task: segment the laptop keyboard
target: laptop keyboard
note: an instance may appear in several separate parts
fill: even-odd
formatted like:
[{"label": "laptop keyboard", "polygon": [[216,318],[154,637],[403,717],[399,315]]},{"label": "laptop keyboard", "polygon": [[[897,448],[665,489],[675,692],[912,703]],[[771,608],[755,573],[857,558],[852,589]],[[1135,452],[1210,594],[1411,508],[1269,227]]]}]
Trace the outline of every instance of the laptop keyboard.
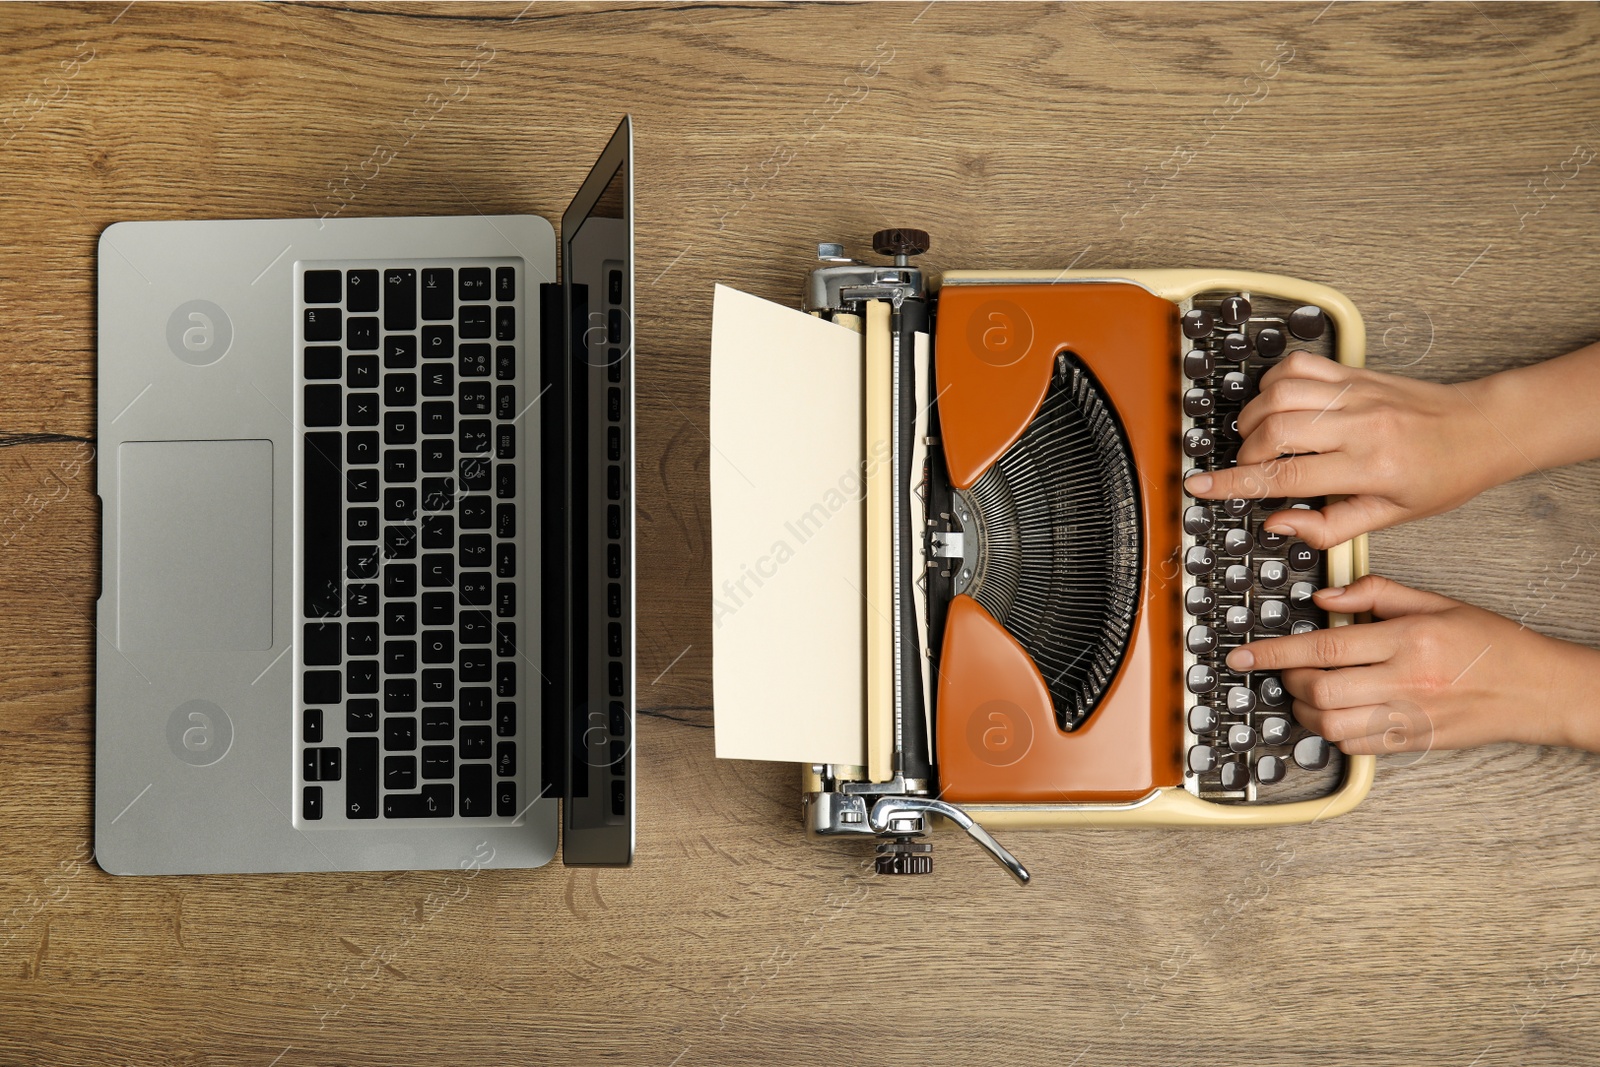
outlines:
[{"label": "laptop keyboard", "polygon": [[300,469],[301,657],[298,783],[301,820],[508,819],[520,814],[523,792],[524,692],[535,669],[519,649],[537,646],[535,633],[520,634],[523,530],[539,516],[518,509],[538,465],[519,453],[539,434],[521,423],[535,396],[524,394],[522,349],[527,339],[519,262],[470,261],[309,266],[300,274],[299,331],[302,450]]}]

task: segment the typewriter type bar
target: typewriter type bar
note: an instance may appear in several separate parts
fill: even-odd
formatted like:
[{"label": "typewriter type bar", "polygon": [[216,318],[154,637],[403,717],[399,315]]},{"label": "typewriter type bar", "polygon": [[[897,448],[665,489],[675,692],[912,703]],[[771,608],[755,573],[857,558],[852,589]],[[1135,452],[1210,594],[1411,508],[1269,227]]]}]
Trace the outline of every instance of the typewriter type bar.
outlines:
[{"label": "typewriter type bar", "polygon": [[876,234],[873,247],[893,265],[872,266],[845,260],[839,245],[822,245],[803,300],[807,310],[863,330],[868,456],[883,420],[883,351],[889,349],[889,537],[869,472],[867,558],[873,594],[890,600],[888,650],[881,633],[866,644],[868,767],[812,766],[802,772],[806,828],[812,835],[876,837],[881,873],[930,871],[932,814],[962,825],[1021,881],[1027,873],[976,824],[1016,828],[1079,825],[1272,825],[1320,820],[1349,811],[1370,789],[1375,759],[1345,756],[1295,723],[1278,679],[1229,673],[1225,654],[1247,640],[1351,621],[1315,608],[1309,592],[1366,573],[1365,537],[1323,552],[1264,531],[1260,522],[1281,507],[1321,507],[1319,501],[1196,501],[1181,489],[1188,473],[1232,465],[1239,441],[1234,422],[1264,373],[1290,351],[1302,348],[1357,367],[1364,362],[1364,326],[1351,302],[1327,287],[1280,276],[1228,271],[950,272],[935,295],[909,259],[929,246],[921,231],[891,230]]}]

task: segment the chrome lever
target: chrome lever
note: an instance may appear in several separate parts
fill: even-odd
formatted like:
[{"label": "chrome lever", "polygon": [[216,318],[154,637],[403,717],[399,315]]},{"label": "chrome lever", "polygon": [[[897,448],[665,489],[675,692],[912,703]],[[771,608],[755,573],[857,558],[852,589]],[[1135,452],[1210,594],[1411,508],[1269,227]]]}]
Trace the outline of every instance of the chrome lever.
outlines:
[{"label": "chrome lever", "polygon": [[956,823],[988,851],[992,858],[1004,868],[1021,884],[1027,885],[1032,877],[1021,863],[966,812],[947,802],[929,798],[905,796],[901,797],[883,797],[874,804],[869,815],[869,824],[874,832],[883,833],[890,829],[892,821],[898,817],[938,814]]}]

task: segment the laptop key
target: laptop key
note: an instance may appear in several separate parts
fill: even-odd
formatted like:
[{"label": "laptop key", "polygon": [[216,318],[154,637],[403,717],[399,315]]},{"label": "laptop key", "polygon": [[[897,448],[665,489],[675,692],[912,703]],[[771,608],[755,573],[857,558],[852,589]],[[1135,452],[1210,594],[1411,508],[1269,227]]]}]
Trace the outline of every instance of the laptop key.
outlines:
[{"label": "laptop key", "polygon": [[460,462],[460,475],[461,489],[465,492],[482,492],[489,489],[491,480],[491,463],[487,458],[463,458]]},{"label": "laptop key", "polygon": [[336,670],[305,671],[302,680],[302,701],[307,704],[339,704],[341,697],[341,673]]},{"label": "laptop key", "polygon": [[[461,344],[459,351],[458,360],[459,371],[462,378],[477,377],[487,377],[490,373],[490,347],[487,343]],[[464,331],[462,337],[469,336]]]},{"label": "laptop key", "polygon": [[496,665],[496,694],[502,698],[509,698],[516,695],[516,668],[513,662],[502,661]]},{"label": "laptop key", "polygon": [[362,391],[346,394],[346,420],[350,426],[377,426],[379,422],[379,409],[378,396],[375,392]]},{"label": "laptop key", "polygon": [[417,782],[417,764],[416,757],[403,755],[384,756],[384,785],[387,790],[406,791],[415,789]]},{"label": "laptop key", "polygon": [[418,349],[416,337],[408,335],[387,336],[384,343],[384,366],[391,370],[408,370],[416,366]]},{"label": "laptop key", "polygon": [[438,707],[425,707],[422,712],[421,729],[423,741],[453,740],[455,728],[452,708],[445,706]]},{"label": "laptop key", "polygon": [[[455,505],[455,486],[453,477],[443,477],[423,478],[421,504],[422,510],[429,512],[453,512]],[[432,517],[449,519],[448,515]]]},{"label": "laptop key", "polygon": [[379,327],[377,317],[350,317],[345,324],[346,348],[353,351],[376,351],[379,346]]},{"label": "laptop key", "polygon": [[426,592],[422,594],[421,620],[423,625],[431,627],[448,626],[453,623],[455,610],[453,593],[447,592]]},{"label": "laptop key", "polygon": [[425,785],[419,794],[394,793],[384,798],[384,815],[388,818],[448,818],[454,814],[454,786],[448,783]]},{"label": "laptop key", "polygon": [[379,458],[379,434],[375,431],[352,431],[347,435],[346,448],[346,461],[352,465],[364,465],[377,463]]},{"label": "laptop key", "polygon": [[501,741],[496,746],[495,766],[497,775],[501,777],[509,777],[515,775],[516,759],[516,746],[514,741]]},{"label": "laptop key", "polygon": [[411,751],[416,749],[416,719],[408,716],[391,716],[384,720],[384,747],[386,751]]},{"label": "laptop key", "polygon": [[378,739],[374,737],[353,737],[346,740],[346,817],[353,819],[374,819],[378,817],[379,773],[379,758]]},{"label": "laptop key", "polygon": [[392,678],[385,681],[384,704],[384,713],[391,715],[408,715],[414,713],[417,707],[416,686],[413,678]]},{"label": "laptop key", "polygon": [[516,468],[514,463],[497,463],[495,467],[496,496],[503,499],[514,497],[516,493]]},{"label": "laptop key", "polygon": [[434,268],[422,270],[421,298],[422,316],[423,320],[448,320],[454,318],[454,271],[450,268]]},{"label": "laptop key", "polygon": [[342,340],[342,314],[338,308],[308,308],[304,310],[303,329],[303,339],[307,342],[329,342]]},{"label": "laptop key", "polygon": [[502,781],[497,784],[496,793],[496,815],[503,817],[510,817],[518,814],[516,807],[516,787],[514,782],[508,781]]},{"label": "laptop key", "polygon": [[510,306],[497,307],[495,313],[495,340],[500,341],[514,341],[516,336],[515,317],[515,308]]},{"label": "laptop key", "polygon": [[508,701],[501,701],[496,706],[496,734],[501,737],[510,737],[516,735],[516,706],[514,702]]},{"label": "laptop key", "polygon": [[492,755],[492,734],[488,726],[463,726],[459,733],[459,752],[462,760],[490,759]]},{"label": "laptop key", "polygon": [[391,407],[409,407],[415,404],[417,393],[417,376],[412,372],[390,372],[383,376],[383,395],[385,404]]},{"label": "laptop key", "polygon": [[421,445],[423,471],[432,473],[449,472],[455,470],[454,444],[450,439],[427,439]]},{"label": "laptop key", "polygon": [[485,301],[490,299],[490,269],[486,267],[462,268],[459,273],[459,296],[462,301]]},{"label": "laptop key", "polygon": [[486,496],[471,495],[460,498],[459,518],[461,530],[477,530],[488,529],[491,524],[491,499]]},{"label": "laptop key", "polygon": [[353,660],[346,665],[346,685],[349,693],[365,695],[378,693],[379,672],[377,660]]},{"label": "laptop key", "polygon": [[378,700],[363,698],[346,701],[346,733],[373,733],[378,730],[379,722]]},{"label": "laptop key", "polygon": [[325,623],[307,623],[303,628],[302,661],[305,666],[334,666],[340,662],[342,633],[340,625],[335,622]]},{"label": "laptop key", "polygon": [[322,816],[322,788],[318,786],[304,786],[302,797],[302,818],[309,821],[321,820]]},{"label": "laptop key", "polygon": [[491,676],[491,658],[490,649],[485,648],[463,648],[460,653],[459,665],[460,669],[461,682],[487,682]]},{"label": "laptop key", "polygon": [[386,558],[395,559],[405,559],[416,558],[417,527],[413,525],[389,525],[384,528],[384,550]]},{"label": "laptop key", "polygon": [[411,445],[416,443],[417,435],[417,413],[407,410],[393,410],[386,413],[384,420],[384,442],[389,445]]},{"label": "laptop key", "polygon": [[349,270],[346,275],[346,307],[353,312],[376,312],[379,308],[379,272],[375,270]]},{"label": "laptop key", "polygon": [[310,427],[338,426],[342,420],[342,388],[338,385],[306,385],[304,389],[304,399],[303,412],[305,424]]},{"label": "laptop key", "polygon": [[515,300],[516,291],[515,276],[515,267],[502,266],[495,269],[495,300],[502,302],[511,302]]},{"label": "laptop key", "polygon": [[440,552],[439,554],[424,554],[422,564],[422,586],[427,587],[453,586],[454,582],[454,557]]},{"label": "laptop key", "polygon": [[496,368],[495,375],[498,380],[510,380],[516,376],[516,347],[512,345],[498,345],[495,351]]},{"label": "laptop key", "polygon": [[421,674],[422,690],[422,703],[427,704],[441,704],[453,702],[455,694],[455,679],[453,669],[446,667],[425,669]]},{"label": "laptop key", "polygon": [[488,817],[493,814],[492,775],[490,766],[483,764],[463,765],[460,771],[460,805],[459,814],[464,817]]},{"label": "laptop key", "polygon": [[453,394],[455,378],[453,364],[440,362],[426,364],[423,369],[421,379],[421,393],[425,396],[449,396]]},{"label": "laptop key", "polygon": [[352,658],[374,656],[378,654],[378,627],[376,623],[350,622],[346,629],[346,654]]},{"label": "laptop key", "polygon": [[460,538],[458,549],[462,568],[487,568],[491,566],[491,538],[486,534],[465,534]]},{"label": "laptop key", "polygon": [[511,420],[516,413],[515,386],[508,384],[497,386],[495,390],[495,413],[497,418],[504,420]]},{"label": "laptop key", "polygon": [[343,299],[343,280],[341,272],[337,270],[307,270],[303,276],[303,301],[308,304],[334,304],[341,303]]},{"label": "laptop key", "polygon": [[373,503],[379,499],[379,484],[378,471],[374,468],[358,468],[350,471],[345,479],[347,501],[353,503]]},{"label": "laptop key", "polygon": [[390,483],[409,483],[417,480],[417,451],[409,448],[390,448],[384,452],[384,470],[385,480]]},{"label": "laptop key", "polygon": [[473,572],[463,571],[459,577],[459,591],[460,601],[463,606],[488,606],[491,600],[491,578],[487,572]]},{"label": "laptop key", "polygon": [[384,272],[383,301],[384,329],[388,331],[406,331],[415,329],[417,325],[417,272],[413,269],[391,269]]},{"label": "laptop key", "polygon": [[486,415],[490,413],[491,389],[488,382],[474,381],[464,381],[459,385],[458,400],[458,407],[463,414],[478,415]]},{"label": "laptop key", "polygon": [[339,346],[309,346],[304,349],[304,377],[309,380],[336,380],[342,377],[342,354]]},{"label": "laptop key", "polygon": [[318,780],[326,782],[338,781],[341,776],[341,750],[337,747],[323,747],[317,749],[319,770]]},{"label": "laptop key", "polygon": [[491,714],[492,692],[486,687],[465,687],[460,690],[459,707],[459,716],[464,721],[479,721],[488,720]]},{"label": "laptop key", "polygon": [[509,539],[515,536],[515,505],[511,503],[501,503],[496,506],[496,535],[501,538]]},{"label": "laptop key", "polygon": [[453,748],[447,745],[431,745],[422,747],[421,766],[422,778],[435,780],[453,778],[455,771],[455,753]]}]

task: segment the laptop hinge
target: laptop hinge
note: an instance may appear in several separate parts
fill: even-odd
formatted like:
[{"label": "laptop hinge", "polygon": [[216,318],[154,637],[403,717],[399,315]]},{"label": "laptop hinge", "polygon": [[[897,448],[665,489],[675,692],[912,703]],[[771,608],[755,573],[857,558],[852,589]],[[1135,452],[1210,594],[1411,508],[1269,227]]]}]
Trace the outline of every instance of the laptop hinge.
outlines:
[{"label": "laptop hinge", "polygon": [[570,474],[568,469],[567,424],[568,361],[563,352],[567,332],[562,286],[558,282],[539,285],[540,317],[539,357],[541,394],[548,399],[541,407],[542,548],[541,573],[541,620],[543,672],[541,710],[542,796],[564,799],[567,791],[566,765],[567,717],[571,671],[568,635],[571,596],[567,518],[570,499]]}]

